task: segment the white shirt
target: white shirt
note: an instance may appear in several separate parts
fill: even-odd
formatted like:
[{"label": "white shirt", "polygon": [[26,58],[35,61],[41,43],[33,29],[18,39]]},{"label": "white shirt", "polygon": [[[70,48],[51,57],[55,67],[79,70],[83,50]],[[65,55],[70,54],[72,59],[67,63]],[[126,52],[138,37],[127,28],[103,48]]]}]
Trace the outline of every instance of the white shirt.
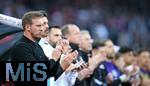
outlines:
[{"label": "white shirt", "polygon": [[41,38],[39,42],[39,44],[42,48],[44,52],[44,53],[48,58],[49,59],[53,58],[52,57],[52,53],[54,49],[46,40],[45,38]]}]

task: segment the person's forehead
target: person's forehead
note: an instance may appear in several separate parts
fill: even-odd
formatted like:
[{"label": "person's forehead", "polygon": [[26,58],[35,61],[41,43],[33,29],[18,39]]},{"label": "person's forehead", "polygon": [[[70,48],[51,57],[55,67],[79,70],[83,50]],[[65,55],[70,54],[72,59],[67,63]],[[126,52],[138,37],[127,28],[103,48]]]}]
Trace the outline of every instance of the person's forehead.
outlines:
[{"label": "person's forehead", "polygon": [[150,53],[147,51],[145,51],[141,53],[141,56],[150,56]]},{"label": "person's forehead", "polygon": [[113,46],[114,45],[112,41],[108,40],[109,41],[106,41],[105,45]]},{"label": "person's forehead", "polygon": [[62,34],[61,31],[61,29],[56,28],[52,28],[51,31],[51,33],[56,34],[54,33],[58,33]]},{"label": "person's forehead", "polygon": [[43,20],[48,22],[48,21],[47,17],[43,17]]},{"label": "person's forehead", "polygon": [[42,17],[40,17],[32,19],[32,23],[37,24],[43,23],[43,21]]},{"label": "person's forehead", "polygon": [[130,52],[125,53],[128,55],[134,55],[132,50],[131,52],[130,50]]},{"label": "person's forehead", "polygon": [[82,35],[81,33],[81,38],[86,39],[91,39],[91,38],[90,34],[84,34]]},{"label": "person's forehead", "polygon": [[105,47],[99,47],[99,49],[98,47],[99,51],[105,51]]}]

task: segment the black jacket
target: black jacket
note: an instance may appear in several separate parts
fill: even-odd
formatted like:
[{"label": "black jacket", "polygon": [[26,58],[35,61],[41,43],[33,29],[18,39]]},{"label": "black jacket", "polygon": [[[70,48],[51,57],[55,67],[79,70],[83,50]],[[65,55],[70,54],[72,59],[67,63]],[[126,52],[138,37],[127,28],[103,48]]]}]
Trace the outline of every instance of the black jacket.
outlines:
[{"label": "black jacket", "polygon": [[27,37],[23,36],[22,37],[22,38],[16,42],[12,49],[12,56],[11,61],[16,61],[14,62],[19,61],[24,61],[28,62],[37,61],[44,61],[49,63],[50,67],[48,68],[50,72],[50,74],[49,72],[47,73],[51,76],[53,76],[57,78],[63,73],[63,69],[61,68],[60,64],[59,64],[52,59],[48,60],[43,51],[40,45],[36,42],[34,42],[28,39]]},{"label": "black jacket", "polygon": [[39,45],[38,44],[38,43],[32,41],[27,38],[28,37],[23,36],[21,39],[16,42],[12,50],[12,61],[47,61],[47,60],[46,56],[45,56],[43,51]]}]

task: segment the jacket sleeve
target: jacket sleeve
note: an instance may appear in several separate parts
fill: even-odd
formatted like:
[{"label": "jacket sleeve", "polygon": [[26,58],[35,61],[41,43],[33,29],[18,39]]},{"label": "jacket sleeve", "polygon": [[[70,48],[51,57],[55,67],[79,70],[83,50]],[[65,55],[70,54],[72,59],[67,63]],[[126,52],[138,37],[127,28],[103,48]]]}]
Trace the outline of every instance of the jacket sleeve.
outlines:
[{"label": "jacket sleeve", "polygon": [[102,64],[101,64],[95,69],[92,80],[91,81],[91,86],[102,86],[107,85],[106,79],[105,79],[107,75],[107,72],[104,65]]},{"label": "jacket sleeve", "polygon": [[60,75],[64,72],[60,64],[59,65],[59,61],[55,62],[55,60],[51,59],[50,60],[50,72],[51,76],[54,76],[56,81]]}]

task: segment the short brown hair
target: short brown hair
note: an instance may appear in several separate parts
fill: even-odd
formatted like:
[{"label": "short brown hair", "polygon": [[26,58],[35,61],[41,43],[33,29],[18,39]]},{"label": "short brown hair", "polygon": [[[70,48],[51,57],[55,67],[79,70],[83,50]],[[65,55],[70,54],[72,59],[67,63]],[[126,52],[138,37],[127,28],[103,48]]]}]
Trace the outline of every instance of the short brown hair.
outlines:
[{"label": "short brown hair", "polygon": [[42,13],[39,11],[32,11],[25,13],[23,17],[22,18],[22,26],[24,29],[26,24],[30,24],[31,26],[32,22],[32,18],[33,19],[40,17],[44,17],[43,13]]},{"label": "short brown hair", "polygon": [[40,10],[40,12],[45,16],[43,17],[48,17],[48,15],[46,11],[44,10]]}]

